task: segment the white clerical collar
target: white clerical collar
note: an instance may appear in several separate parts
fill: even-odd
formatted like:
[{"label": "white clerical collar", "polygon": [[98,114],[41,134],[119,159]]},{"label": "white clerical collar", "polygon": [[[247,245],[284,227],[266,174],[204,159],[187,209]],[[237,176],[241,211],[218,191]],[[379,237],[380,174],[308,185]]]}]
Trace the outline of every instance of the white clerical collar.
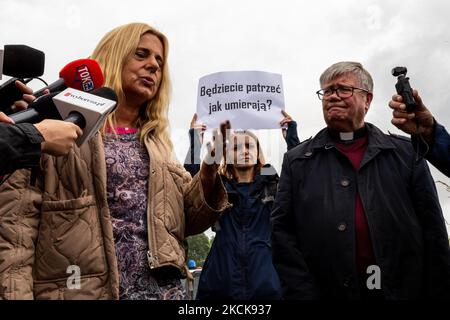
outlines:
[{"label": "white clerical collar", "polygon": [[354,138],[354,133],[353,131],[351,132],[339,132],[339,136],[340,140],[345,141],[353,140]]},{"label": "white clerical collar", "polygon": [[342,132],[328,128],[328,131],[334,141],[339,141],[348,143],[367,135],[367,130],[365,126],[363,126],[363,127],[354,131],[348,132]]}]

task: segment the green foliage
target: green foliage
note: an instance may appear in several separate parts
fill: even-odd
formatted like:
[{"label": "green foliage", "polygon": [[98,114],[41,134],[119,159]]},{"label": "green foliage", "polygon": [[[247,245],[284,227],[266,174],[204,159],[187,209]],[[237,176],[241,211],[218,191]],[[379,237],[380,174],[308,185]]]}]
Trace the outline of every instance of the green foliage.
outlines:
[{"label": "green foliage", "polygon": [[202,266],[207,256],[210,249],[210,242],[206,234],[202,233],[197,235],[187,237],[188,247],[188,260],[192,259],[195,261],[197,266]]}]

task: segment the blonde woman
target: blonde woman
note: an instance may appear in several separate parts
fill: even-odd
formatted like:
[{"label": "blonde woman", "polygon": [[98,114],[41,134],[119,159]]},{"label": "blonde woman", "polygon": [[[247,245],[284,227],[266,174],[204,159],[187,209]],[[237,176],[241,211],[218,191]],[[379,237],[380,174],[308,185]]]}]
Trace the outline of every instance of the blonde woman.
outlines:
[{"label": "blonde woman", "polygon": [[105,35],[95,49],[91,57],[100,63],[105,77],[105,85],[114,89],[118,97],[117,108],[108,118],[102,130],[80,148],[76,148],[64,157],[45,156],[41,161],[42,173],[34,179],[27,170],[17,171],[0,188],[0,297],[10,299],[182,299],[186,296],[180,280],[187,275],[186,256],[183,241],[186,236],[202,232],[208,228],[226,206],[227,196],[215,164],[203,164],[200,173],[193,179],[172,156],[172,144],[167,132],[170,85],[167,60],[168,52],[168,41],[162,33],[144,23],[133,23],[118,27]]}]

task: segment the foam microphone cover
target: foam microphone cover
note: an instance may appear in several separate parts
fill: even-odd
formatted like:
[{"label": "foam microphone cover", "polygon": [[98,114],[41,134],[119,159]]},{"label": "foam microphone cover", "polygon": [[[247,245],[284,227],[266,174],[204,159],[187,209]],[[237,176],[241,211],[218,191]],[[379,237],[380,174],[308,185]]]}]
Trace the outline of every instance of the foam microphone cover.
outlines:
[{"label": "foam microphone cover", "polygon": [[101,87],[91,92],[91,94],[95,95],[117,102],[118,99],[116,94],[115,91],[108,87]]},{"label": "foam microphone cover", "polygon": [[28,46],[24,45],[5,45],[4,48],[3,74],[13,77],[20,78],[28,78],[39,77],[44,73],[45,55],[43,52]]},{"label": "foam microphone cover", "polygon": [[90,59],[81,59],[70,62],[60,71],[59,77],[64,79],[66,86],[75,89],[86,92],[89,92],[95,89],[103,86],[104,80],[103,73],[100,66],[96,60]]}]

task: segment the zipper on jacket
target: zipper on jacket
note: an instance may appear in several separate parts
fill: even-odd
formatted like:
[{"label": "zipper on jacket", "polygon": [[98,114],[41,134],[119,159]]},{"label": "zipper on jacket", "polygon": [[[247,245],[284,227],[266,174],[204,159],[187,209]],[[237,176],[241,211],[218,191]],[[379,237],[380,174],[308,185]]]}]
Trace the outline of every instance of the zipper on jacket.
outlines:
[{"label": "zipper on jacket", "polygon": [[147,210],[147,233],[149,250],[147,252],[147,256],[148,262],[150,269],[156,268],[155,263],[159,260],[156,254],[156,250],[157,251],[153,245],[154,243],[151,238],[151,234],[152,226],[151,221],[152,223],[151,215],[153,212],[152,204],[153,205],[151,194],[153,194],[152,185],[152,180],[154,175],[156,171],[153,167],[152,163],[153,158],[150,151],[150,148],[148,147],[146,142],[144,142],[146,148],[149,155],[149,169],[148,186],[147,201],[148,205]]}]

